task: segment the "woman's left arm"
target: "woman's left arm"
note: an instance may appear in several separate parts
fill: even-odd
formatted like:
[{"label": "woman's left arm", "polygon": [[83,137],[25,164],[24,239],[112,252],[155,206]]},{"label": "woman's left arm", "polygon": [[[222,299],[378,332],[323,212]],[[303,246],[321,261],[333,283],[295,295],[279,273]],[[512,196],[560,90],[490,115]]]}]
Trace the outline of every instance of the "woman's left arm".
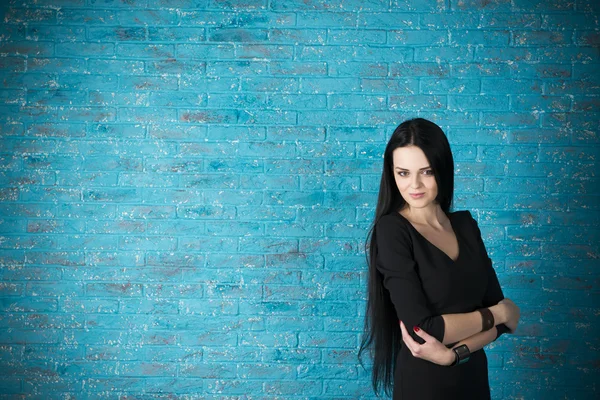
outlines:
[{"label": "woman's left arm", "polygon": [[413,356],[426,360],[439,365],[449,366],[455,361],[455,354],[452,349],[462,345],[466,344],[471,353],[481,349],[486,345],[496,340],[498,335],[497,328],[494,327],[486,331],[480,332],[455,344],[450,348],[446,347],[434,337],[428,334],[422,330],[414,331],[417,335],[424,339],[425,343],[422,345],[413,340],[408,333],[405,325],[401,322],[400,324],[404,343],[407,345]]},{"label": "woman's left arm", "polygon": [[455,353],[451,350],[464,344],[466,344],[469,349],[471,353],[481,349],[488,344],[496,340],[497,336],[497,328],[493,326],[490,330],[481,332],[459,342],[450,348],[449,347],[448,361],[445,365],[450,365],[455,359]]}]

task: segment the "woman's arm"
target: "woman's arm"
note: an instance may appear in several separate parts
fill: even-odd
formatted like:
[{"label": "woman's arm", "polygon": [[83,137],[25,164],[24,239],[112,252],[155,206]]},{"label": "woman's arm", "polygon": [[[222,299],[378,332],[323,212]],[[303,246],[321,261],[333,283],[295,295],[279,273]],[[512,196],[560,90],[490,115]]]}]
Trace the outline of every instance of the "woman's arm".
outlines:
[{"label": "woman's arm", "polygon": [[[480,311],[472,311],[474,312],[451,314],[446,314],[442,315],[444,322],[444,336],[442,342],[444,344],[452,344],[464,339],[468,339],[481,332],[482,328],[482,317]],[[494,316],[495,325],[506,323],[506,316],[504,304],[498,304],[493,306],[488,307]],[[495,326],[493,329],[495,334],[496,331]]]},{"label": "woman's arm", "polygon": [[482,348],[486,345],[496,340],[498,332],[496,327],[490,328],[490,330],[478,333],[458,343],[448,350],[447,355],[447,362],[443,365],[449,366],[454,362],[455,358],[455,354],[452,349],[465,344],[466,344],[470,351],[472,353]]},{"label": "woman's arm", "polygon": [[415,341],[409,333],[406,327],[401,320],[400,324],[403,342],[407,347],[413,356],[442,366],[450,366],[454,361],[456,356],[453,349],[464,344],[466,344],[470,351],[474,352],[482,348],[487,344],[496,340],[504,325],[501,324],[486,331],[478,333],[449,347],[443,344],[433,336],[422,330],[417,327],[413,328],[417,336],[423,340],[425,344],[420,344]]}]

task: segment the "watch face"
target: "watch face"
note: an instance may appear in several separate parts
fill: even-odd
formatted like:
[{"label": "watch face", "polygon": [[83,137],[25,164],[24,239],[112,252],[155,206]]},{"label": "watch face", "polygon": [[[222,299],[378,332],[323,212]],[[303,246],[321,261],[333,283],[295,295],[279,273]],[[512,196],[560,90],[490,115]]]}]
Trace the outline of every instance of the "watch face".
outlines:
[{"label": "watch face", "polygon": [[452,366],[459,365],[464,363],[468,361],[470,357],[470,351],[467,345],[465,344],[462,345],[452,349],[456,356],[456,357],[455,361],[450,365]]},{"label": "watch face", "polygon": [[464,354],[470,354],[470,352],[467,345],[465,344],[456,348],[456,351],[460,353],[459,354],[463,355]]}]

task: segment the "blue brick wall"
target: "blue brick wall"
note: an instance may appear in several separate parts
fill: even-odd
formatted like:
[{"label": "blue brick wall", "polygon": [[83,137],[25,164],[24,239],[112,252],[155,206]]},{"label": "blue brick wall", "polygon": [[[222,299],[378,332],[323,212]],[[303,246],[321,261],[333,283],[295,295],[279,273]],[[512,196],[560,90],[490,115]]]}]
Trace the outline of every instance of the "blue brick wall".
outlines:
[{"label": "blue brick wall", "polygon": [[106,398],[341,399],[372,398],[369,372],[359,367],[356,357],[364,315],[366,274],[363,244],[373,216],[384,147],[393,129],[406,118],[421,116],[437,122],[448,134],[456,160],[456,210],[469,209],[476,216],[505,293],[522,307],[522,321],[517,335],[507,335],[487,347],[493,399],[596,399],[600,356],[599,181],[597,175],[600,79],[598,2],[591,0],[304,0],[3,0],[0,39],[0,264],[0,398]]}]

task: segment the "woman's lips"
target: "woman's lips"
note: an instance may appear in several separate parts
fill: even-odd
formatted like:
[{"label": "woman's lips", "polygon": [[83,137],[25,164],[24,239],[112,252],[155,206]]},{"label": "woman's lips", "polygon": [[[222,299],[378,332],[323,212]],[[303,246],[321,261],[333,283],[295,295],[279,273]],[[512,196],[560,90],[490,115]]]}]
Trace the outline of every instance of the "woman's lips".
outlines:
[{"label": "woman's lips", "polygon": [[424,194],[425,193],[416,194],[412,194],[411,192],[410,196],[414,198],[419,198],[423,196]]}]

